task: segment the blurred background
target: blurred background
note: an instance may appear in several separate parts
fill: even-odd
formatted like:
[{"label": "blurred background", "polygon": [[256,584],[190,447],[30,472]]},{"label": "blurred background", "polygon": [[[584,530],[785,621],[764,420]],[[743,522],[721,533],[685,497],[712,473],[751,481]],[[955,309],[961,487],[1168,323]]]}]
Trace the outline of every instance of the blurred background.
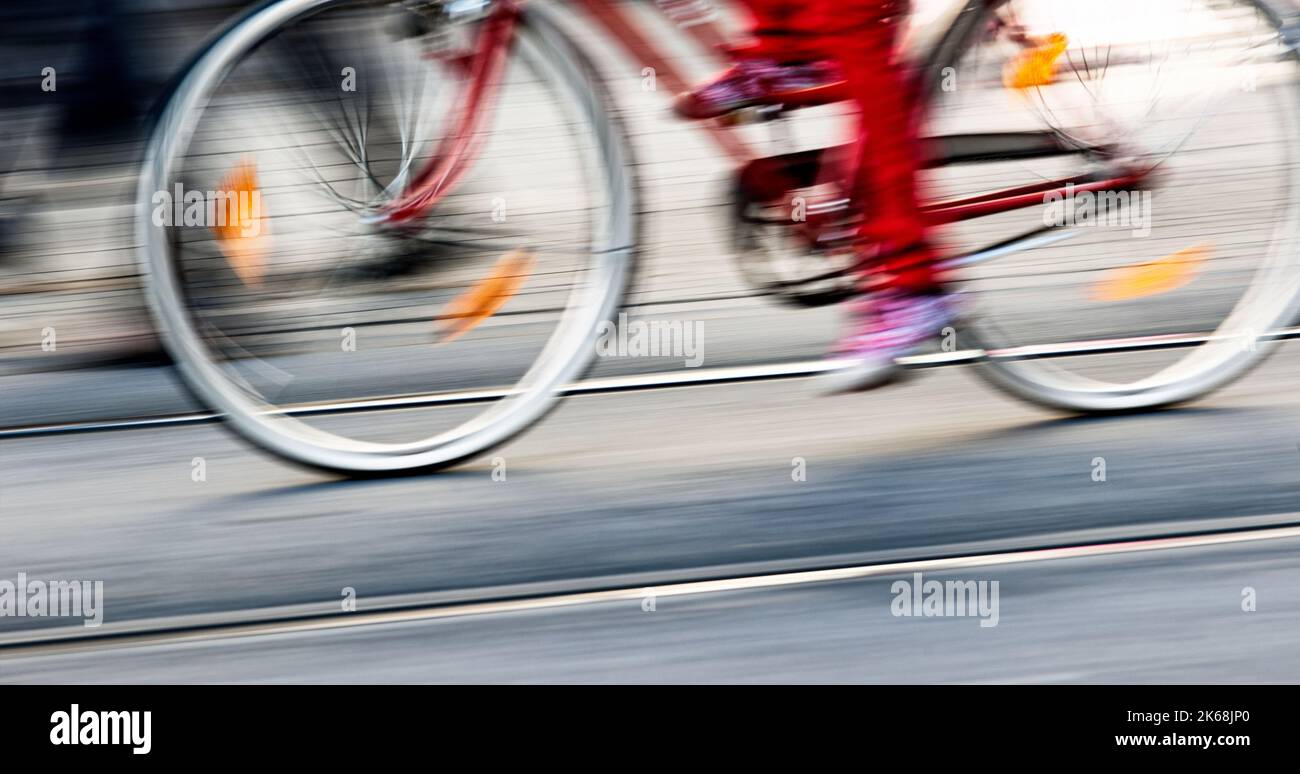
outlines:
[{"label": "blurred background", "polygon": [[[1073,417],[1015,402],[939,356],[909,385],[863,396],[819,399],[804,376],[837,334],[839,309],[777,306],[736,267],[734,167],[708,131],[671,116],[672,78],[610,40],[591,3],[543,2],[592,56],[635,151],[642,255],[626,307],[631,318],[700,326],[704,368],[723,375],[690,385],[682,356],[600,358],[592,374],[637,386],[574,397],[525,438],[449,472],[414,478],[350,482],[288,465],[226,433],[179,383],[144,303],[133,218],[150,113],[185,63],[246,4],[196,0],[8,1],[0,9],[0,576],[104,581],[103,632],[55,618],[0,616],[0,680],[11,682],[361,681],[800,682],[1247,682],[1300,680],[1300,516],[1300,399],[1293,388],[1300,365],[1288,345],[1248,378],[1188,408],[1103,418]],[[444,208],[442,220],[399,248],[377,243],[342,197],[382,196],[455,109],[434,77],[412,75],[423,51],[375,58],[363,28],[346,16],[323,18],[286,43],[270,42],[229,79],[185,154],[196,188],[253,159],[265,185],[280,257],[253,295],[246,277],[208,243],[187,244],[188,296],[254,390],[286,403],[340,401],[509,385],[540,348],[563,298],[602,203],[589,169],[592,142],[534,79],[514,71],[476,182]],[[1235,69],[1187,70],[1169,122],[1193,120],[1197,131],[1149,212],[1153,238],[1131,242],[1132,222],[1089,231],[1046,263],[999,263],[973,271],[970,283],[1006,347],[1210,331],[1240,297],[1244,265],[1288,218],[1297,166],[1269,68],[1243,89]],[[363,176],[313,154],[340,206],[332,210],[302,194],[283,149],[320,145],[319,86],[304,74],[354,65],[385,77],[362,81],[366,112],[344,113],[377,151]],[[455,346],[441,346],[428,321],[495,257],[492,242],[524,232],[552,253],[547,269],[507,311]],[[1083,293],[1101,272],[1209,244],[1216,256],[1194,283],[1149,304],[1090,305]],[[1000,129],[1048,111],[1007,107],[994,63],[968,61],[939,118],[962,130]],[[900,617],[896,581],[998,582],[997,626],[966,616]],[[646,1],[605,2],[636,25],[683,81],[696,82],[725,63]],[[463,420],[458,407],[387,409],[322,418],[322,427],[368,439],[405,440]],[[744,126],[728,130],[752,149],[773,153],[828,144],[845,133],[847,108],[830,104],[782,127]],[[1115,3],[1081,33],[1146,50],[1146,74],[1211,33],[1194,27],[1153,30],[1145,17],[1109,27],[1107,14],[1134,13]],[[1060,172],[1020,163],[933,174],[926,190],[961,194]],[[1173,357],[1162,351],[1070,360],[1082,374],[1134,374]],[[1024,214],[951,229],[946,238],[959,249],[1008,237]],[[960,3],[917,2],[908,44],[919,51]],[[727,36],[744,29],[742,9],[719,2],[709,18]],[[401,95],[427,96],[430,120],[405,124]],[[1188,107],[1226,84],[1234,99],[1188,120]],[[1252,16],[1209,1],[1249,39]],[[338,350],[340,328],[359,331],[359,348]],[[111,632],[134,636],[112,645],[92,635]],[[662,389],[635,380],[669,374]]]}]

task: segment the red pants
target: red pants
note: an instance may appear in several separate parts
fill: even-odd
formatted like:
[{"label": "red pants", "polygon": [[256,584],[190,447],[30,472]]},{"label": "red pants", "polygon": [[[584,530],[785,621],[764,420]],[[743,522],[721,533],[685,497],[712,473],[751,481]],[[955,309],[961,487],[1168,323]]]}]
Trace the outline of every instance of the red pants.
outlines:
[{"label": "red pants", "polygon": [[753,33],[759,53],[783,61],[833,59],[843,68],[850,94],[860,110],[853,185],[855,198],[863,203],[867,218],[861,234],[864,240],[902,253],[870,268],[871,283],[927,291],[936,286],[931,248],[912,249],[912,245],[925,245],[929,228],[917,196],[917,179],[921,164],[913,90],[905,69],[894,58],[900,28],[908,9],[908,0],[743,0],[754,16]]}]

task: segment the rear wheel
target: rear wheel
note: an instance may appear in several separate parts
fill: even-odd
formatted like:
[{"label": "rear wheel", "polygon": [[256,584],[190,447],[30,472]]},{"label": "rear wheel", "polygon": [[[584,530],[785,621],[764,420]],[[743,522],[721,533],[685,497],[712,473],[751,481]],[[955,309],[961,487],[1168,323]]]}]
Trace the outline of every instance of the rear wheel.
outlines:
[{"label": "rear wheel", "polygon": [[[1045,232],[999,258],[962,271],[973,312],[969,328],[957,332],[957,346],[987,351],[981,374],[1017,396],[1052,407],[1087,412],[1125,411],[1178,403],[1207,393],[1244,373],[1270,350],[1269,332],[1292,323],[1300,294],[1300,102],[1300,63],[1266,3],[1220,0],[1152,0],[1148,2],[1032,3],[1013,0],[979,26],[979,38],[946,73],[953,82],[935,94],[931,133],[1054,130],[1065,142],[1108,152],[944,168],[933,182],[945,192],[960,195],[1102,171],[1115,160],[1153,171],[1143,189],[1064,199],[955,226],[946,235],[951,246],[966,253],[1038,228]],[[1054,77],[1034,84],[1033,57],[1055,63]],[[1065,43],[1053,60],[1052,43]]]},{"label": "rear wheel", "polygon": [[[186,384],[248,440],[293,462],[356,475],[447,467],[502,443],[540,419],[564,384],[579,376],[593,357],[597,327],[621,302],[634,257],[633,191],[624,136],[607,110],[601,81],[547,10],[532,5],[518,14],[490,114],[465,136],[464,161],[446,176],[436,204],[416,220],[396,224],[384,217],[458,130],[452,117],[473,96],[475,53],[486,19],[414,18],[399,4],[286,0],[259,8],[232,25],[194,62],[169,97],[151,136],[140,184],[138,232],[152,311]],[[427,405],[400,423],[335,413],[349,408]],[[232,192],[260,204],[222,226],[211,200]],[[183,199],[169,220],[169,197]]]}]

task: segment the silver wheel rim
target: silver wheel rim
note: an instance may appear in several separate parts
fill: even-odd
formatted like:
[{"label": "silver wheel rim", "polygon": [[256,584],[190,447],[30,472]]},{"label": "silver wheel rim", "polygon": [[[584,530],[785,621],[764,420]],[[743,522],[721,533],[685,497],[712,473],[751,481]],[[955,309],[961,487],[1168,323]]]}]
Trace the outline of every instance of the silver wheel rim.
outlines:
[{"label": "silver wheel rim", "polygon": [[[1292,157],[1286,213],[1273,231],[1273,237],[1249,286],[1216,331],[1208,333],[1209,341],[1196,347],[1181,359],[1146,378],[1126,384],[1100,382],[1050,366],[1049,361],[985,358],[976,370],[992,384],[1020,398],[1052,408],[1088,412],[1120,412],[1176,404],[1204,395],[1243,375],[1275,349],[1276,343],[1257,340],[1271,331],[1290,324],[1300,310],[1300,276],[1296,276],[1300,251],[1300,206],[1296,192],[1300,190],[1300,141],[1297,113],[1300,109],[1296,84],[1279,92],[1284,103],[1278,111],[1285,121]],[[970,325],[977,348],[988,349],[977,318]],[[1300,68],[1300,56],[1289,46],[1285,55],[1294,68]],[[1270,18],[1260,9],[1261,20]]]},{"label": "silver wheel rim", "polygon": [[572,295],[554,333],[510,394],[474,418],[446,432],[415,442],[387,444],[360,441],[329,433],[278,412],[277,408],[246,393],[217,366],[189,316],[163,229],[153,226],[148,215],[150,197],[169,180],[177,151],[187,146],[208,96],[248,51],[285,25],[331,4],[329,0],[286,0],[258,11],[224,34],[186,74],[160,116],[148,144],[137,194],[137,234],[148,303],[165,343],[185,381],[208,406],[221,413],[236,431],[262,448],[301,464],[345,472],[378,473],[446,466],[492,448],[528,427],[549,409],[560,387],[579,376],[593,357],[597,324],[613,315],[622,298],[633,258],[633,193],[623,136],[604,108],[603,90],[544,8],[529,6],[518,29],[517,52],[572,102],[592,133],[605,208],[586,269],[587,282]]}]

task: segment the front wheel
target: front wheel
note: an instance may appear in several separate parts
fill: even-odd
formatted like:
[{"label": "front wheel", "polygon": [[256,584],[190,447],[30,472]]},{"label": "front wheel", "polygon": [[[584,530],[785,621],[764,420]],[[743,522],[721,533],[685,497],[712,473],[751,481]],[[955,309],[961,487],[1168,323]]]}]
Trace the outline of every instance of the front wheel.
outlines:
[{"label": "front wheel", "polygon": [[[346,474],[373,475],[447,467],[503,443],[541,419],[565,384],[580,376],[594,356],[597,327],[615,312],[625,292],[635,255],[633,186],[626,140],[594,70],[547,8],[498,3],[471,19],[412,18],[412,5],[323,0],[283,0],[262,6],[235,22],[199,55],[171,92],[150,137],[138,191],[138,234],[149,305],[184,382],[246,440],[296,463]],[[384,220],[420,184],[437,195],[434,206],[397,226]],[[338,414],[357,407],[429,406],[376,422],[372,415]],[[509,39],[489,47],[485,29],[511,13]],[[491,113],[467,130],[453,118],[466,103]],[[505,64],[478,67],[493,50]],[[460,162],[438,166],[450,147]]]}]

